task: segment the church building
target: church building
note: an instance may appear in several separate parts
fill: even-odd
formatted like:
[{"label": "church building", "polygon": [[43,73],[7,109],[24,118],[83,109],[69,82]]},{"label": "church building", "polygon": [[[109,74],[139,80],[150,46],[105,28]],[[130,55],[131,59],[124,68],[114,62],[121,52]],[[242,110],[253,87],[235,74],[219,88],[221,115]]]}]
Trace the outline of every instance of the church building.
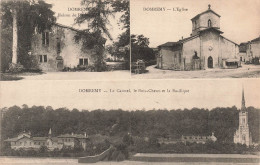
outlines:
[{"label": "church building", "polygon": [[223,33],[220,29],[220,18],[221,16],[212,10],[210,4],[207,10],[197,15],[191,19],[192,23],[192,32],[190,35],[190,37],[184,38],[176,42],[168,42],[158,46],[159,52],[157,59],[157,68],[163,69],[178,70],[198,70],[212,68],[236,68],[240,66],[239,53],[239,49],[238,44],[222,36]]},{"label": "church building", "polygon": [[241,110],[239,112],[239,126],[235,133],[234,138],[234,143],[238,143],[248,145],[246,146],[252,145],[252,138],[251,134],[249,130],[248,119],[248,112],[245,106],[244,89],[242,92],[242,101]]}]

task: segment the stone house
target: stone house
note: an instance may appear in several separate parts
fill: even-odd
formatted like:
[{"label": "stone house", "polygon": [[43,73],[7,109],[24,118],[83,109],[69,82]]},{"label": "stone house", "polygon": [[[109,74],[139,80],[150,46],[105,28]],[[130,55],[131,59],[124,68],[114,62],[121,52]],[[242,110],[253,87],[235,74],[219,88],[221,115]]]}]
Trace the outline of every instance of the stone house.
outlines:
[{"label": "stone house", "polygon": [[200,143],[204,144],[209,141],[211,141],[215,142],[217,139],[214,135],[214,134],[213,132],[211,136],[199,136],[201,135],[194,136],[196,135],[188,136],[182,136],[181,138],[177,139],[169,137],[167,138],[158,138],[158,142],[161,144],[174,144],[182,142],[182,143],[186,144],[187,142],[192,143]]},{"label": "stone house", "polygon": [[36,29],[32,38],[31,49],[31,54],[35,56],[38,62],[40,68],[44,71],[62,71],[66,67],[73,68],[81,66],[88,66],[93,64],[94,60],[92,55],[94,54],[92,50],[84,51],[81,50],[82,42],[76,43],[74,37],[76,33],[82,31],[70,27],[55,23],[52,26],[50,30],[46,30],[42,33],[38,33]]},{"label": "stone house", "polygon": [[88,140],[89,140],[87,136],[86,135],[78,134],[66,134],[55,137],[52,137],[51,130],[52,129],[50,129],[48,137],[32,137],[30,131],[29,133],[25,132],[20,133],[17,137],[13,138],[9,138],[4,141],[11,144],[11,149],[17,150],[20,149],[26,149],[24,150],[32,149],[37,150],[41,148],[41,146],[45,146],[51,151],[55,149],[61,150],[64,147],[69,147],[73,148],[76,146],[82,146],[83,149],[86,150]]},{"label": "stone house", "polygon": [[239,46],[239,50],[240,60],[244,62],[249,63],[259,64],[260,52],[260,37],[256,38],[250,41],[241,43]]},{"label": "stone house", "polygon": [[221,35],[223,33],[220,29],[220,15],[219,15],[211,9],[209,4],[208,10],[197,15],[191,19],[192,23],[192,32],[190,35],[190,37],[184,38],[176,42],[168,42],[164,44],[158,46],[159,52],[157,59],[157,68],[163,69],[182,70],[198,70],[212,68],[228,68],[233,66],[237,67],[241,65],[240,64],[238,56],[239,52],[237,44]]},{"label": "stone house", "polygon": [[248,42],[246,48],[246,56],[248,60],[250,63],[259,64],[260,54],[260,37],[256,38]]}]

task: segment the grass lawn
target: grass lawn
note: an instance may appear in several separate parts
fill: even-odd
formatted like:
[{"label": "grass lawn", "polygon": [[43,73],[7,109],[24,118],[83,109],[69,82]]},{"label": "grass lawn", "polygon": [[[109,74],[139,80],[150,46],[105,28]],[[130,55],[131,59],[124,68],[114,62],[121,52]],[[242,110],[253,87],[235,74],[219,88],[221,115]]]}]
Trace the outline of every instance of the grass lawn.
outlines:
[{"label": "grass lawn", "polygon": [[0,73],[0,81],[15,81],[24,79],[23,76],[30,76],[44,74],[41,72],[22,72],[20,73]]},{"label": "grass lawn", "polygon": [[15,81],[23,79],[23,78],[19,76],[16,74],[10,74],[4,73],[0,73],[0,80],[3,81]]}]

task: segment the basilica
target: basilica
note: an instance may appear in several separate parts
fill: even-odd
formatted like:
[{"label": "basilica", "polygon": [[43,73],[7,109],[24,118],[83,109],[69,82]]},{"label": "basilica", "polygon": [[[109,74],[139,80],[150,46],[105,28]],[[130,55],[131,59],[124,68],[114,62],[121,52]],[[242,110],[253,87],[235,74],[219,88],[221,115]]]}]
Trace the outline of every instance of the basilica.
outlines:
[{"label": "basilica", "polygon": [[239,112],[239,126],[234,135],[234,143],[238,143],[248,145],[246,146],[252,145],[252,137],[249,129],[248,120],[248,112],[245,106],[244,90],[243,89],[242,96],[242,101],[241,110]]},{"label": "basilica", "polygon": [[157,58],[157,68],[161,69],[180,70],[199,70],[213,68],[235,68],[240,67],[239,53],[239,49],[238,44],[222,36],[223,33],[220,28],[220,18],[221,16],[211,9],[211,6],[209,5],[207,10],[197,15],[191,19],[192,23],[192,32],[189,37],[185,38],[175,42],[168,42],[158,46],[159,52]]}]

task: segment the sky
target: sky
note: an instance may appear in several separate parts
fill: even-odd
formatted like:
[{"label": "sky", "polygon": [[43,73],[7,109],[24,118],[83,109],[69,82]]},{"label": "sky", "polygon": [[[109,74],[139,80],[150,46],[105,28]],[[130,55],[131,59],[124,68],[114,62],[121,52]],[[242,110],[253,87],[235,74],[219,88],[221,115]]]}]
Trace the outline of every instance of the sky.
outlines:
[{"label": "sky", "polygon": [[[238,44],[257,38],[260,34],[260,0],[195,0],[148,0],[131,0],[130,6],[131,14],[131,34],[142,34],[150,39],[150,47],[155,47],[166,42],[173,41],[171,42],[177,41],[183,37],[187,37],[191,34],[192,28],[191,18],[207,10],[210,3],[211,9],[220,15],[220,30],[224,32],[223,36],[224,36]],[[188,9],[188,11],[182,11],[182,12],[170,10],[162,12],[163,11],[144,11],[144,9],[149,7],[152,8],[162,7],[166,7],[167,9],[180,8]]]},{"label": "sky", "polygon": [[[65,107],[71,109],[76,108],[80,110],[84,109],[87,110],[104,109],[108,110],[112,109],[135,110],[168,109],[168,110],[181,108],[182,109],[186,108],[190,109],[194,107],[211,109],[217,107],[230,107],[235,106],[239,108],[241,107],[242,88],[244,86],[246,106],[253,106],[260,109],[260,92],[260,79],[250,78],[252,79],[197,79],[189,80],[190,79],[181,80],[177,79],[173,80],[118,80],[94,81],[70,81],[58,80],[54,81],[50,80],[30,80],[12,81],[8,82],[2,81],[0,84],[0,108],[7,107],[16,105],[21,106],[24,104],[31,106],[35,105],[40,106],[51,106],[55,108]],[[159,93],[133,93],[134,89],[150,90],[148,89],[159,90],[174,89],[178,91],[180,89],[190,91],[186,93],[181,92]],[[91,93],[79,92],[79,89],[101,89],[102,93]],[[131,93],[116,92],[108,93],[102,91],[109,91],[110,89],[115,91],[120,90],[126,90],[130,89]]]},{"label": "sky", "polygon": [[[75,14],[77,14],[75,15],[82,13],[82,11],[72,11],[71,8],[83,8],[85,7],[81,5],[81,0],[45,0],[45,2],[53,5],[52,8],[52,9],[55,13],[56,18],[57,16],[57,23],[68,26],[73,27],[77,29],[86,29],[88,28],[88,24],[86,23],[81,25],[75,24],[75,23],[74,19],[77,18],[71,15]],[[106,37],[108,39],[106,43],[107,44],[111,44],[116,41],[118,37],[124,30],[122,30],[122,24],[118,24],[119,22],[120,16],[123,14],[121,13],[117,13],[112,16],[109,17],[110,25],[107,26],[111,35],[113,39],[112,41],[110,40]],[[67,16],[62,16],[62,14],[65,15]]]}]

